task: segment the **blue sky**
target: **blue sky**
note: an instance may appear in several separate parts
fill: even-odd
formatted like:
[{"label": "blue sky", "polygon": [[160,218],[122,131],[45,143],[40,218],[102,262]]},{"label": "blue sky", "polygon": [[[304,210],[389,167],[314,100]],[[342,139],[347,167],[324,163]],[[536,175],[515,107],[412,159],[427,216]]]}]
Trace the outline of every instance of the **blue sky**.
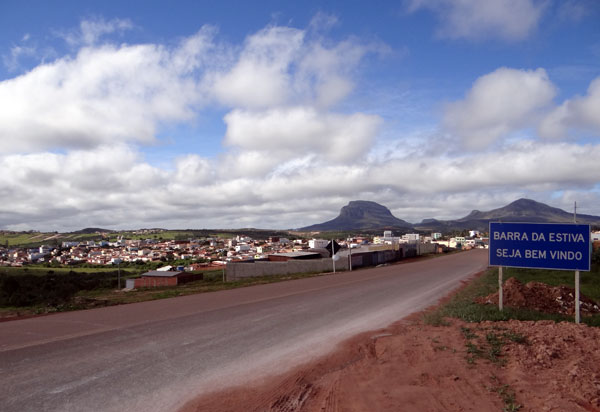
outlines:
[{"label": "blue sky", "polygon": [[569,210],[577,200],[580,212],[600,215],[600,30],[600,2],[592,0],[412,0],[393,2],[241,2],[235,1],[165,2],[4,1],[0,7],[0,229],[72,230],[92,226],[112,228],[166,227],[171,228],[295,228],[330,219],[350,200],[373,200],[388,206],[397,217],[416,223],[424,218],[459,218],[473,209],[490,210],[524,196]]}]

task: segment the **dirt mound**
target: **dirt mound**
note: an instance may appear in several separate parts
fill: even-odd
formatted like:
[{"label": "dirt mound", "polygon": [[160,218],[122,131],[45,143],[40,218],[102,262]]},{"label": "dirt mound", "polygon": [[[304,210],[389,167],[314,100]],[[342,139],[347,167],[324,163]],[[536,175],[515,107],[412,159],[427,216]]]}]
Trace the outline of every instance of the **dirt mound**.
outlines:
[{"label": "dirt mound", "polygon": [[[503,304],[508,307],[519,308],[524,308],[542,312],[569,315],[573,315],[575,311],[575,289],[564,286],[550,286],[546,284],[538,282],[529,282],[525,285],[515,278],[511,277],[503,284]],[[600,304],[580,294],[580,310],[582,315],[588,315],[600,313]],[[498,304],[498,292],[476,299],[476,302],[482,304]]]},{"label": "dirt mound", "polygon": [[514,333],[526,336],[526,344],[510,344],[503,349],[508,362],[501,373],[502,379],[514,388],[525,406],[524,410],[541,411],[600,411],[600,353],[597,349],[597,343],[600,338],[600,329],[566,322],[555,323],[551,321],[511,321],[498,323],[482,322],[481,326],[495,328],[502,325]]}]

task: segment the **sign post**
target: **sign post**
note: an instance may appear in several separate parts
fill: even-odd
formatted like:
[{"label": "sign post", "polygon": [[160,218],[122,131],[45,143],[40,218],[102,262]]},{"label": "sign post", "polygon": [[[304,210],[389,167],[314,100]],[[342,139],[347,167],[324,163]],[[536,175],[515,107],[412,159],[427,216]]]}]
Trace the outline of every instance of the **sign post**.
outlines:
[{"label": "sign post", "polygon": [[330,251],[332,260],[333,272],[334,273],[336,272],[335,263],[335,261],[340,258],[336,256],[337,251],[341,248],[339,244],[333,240],[326,246],[326,249]]},{"label": "sign post", "polygon": [[575,270],[575,286],[576,284],[575,291],[575,319],[576,323],[580,323],[580,274],[578,269],[576,272]]},{"label": "sign post", "polygon": [[349,271],[352,271],[352,260],[351,245],[349,245],[349,260],[348,264],[349,268]]},{"label": "sign post", "polygon": [[[580,277],[579,270],[575,270],[575,311],[576,323],[579,324],[580,322]],[[577,221],[576,215],[577,211],[577,205],[575,200],[574,205],[574,222],[576,225]]]},{"label": "sign post", "polygon": [[590,233],[590,225],[577,224],[508,223],[490,223],[489,266],[499,266],[499,309],[502,310],[502,267],[516,267],[575,271],[575,320],[579,324],[580,316],[579,271],[589,271],[591,254]]},{"label": "sign post", "polygon": [[336,273],[335,262],[336,259],[334,258],[336,257],[335,254],[335,250],[333,250],[332,259],[333,273]]},{"label": "sign post", "polygon": [[498,307],[499,305],[499,310],[502,311],[503,309],[503,269],[501,265],[499,268],[499,276],[498,280],[499,286],[499,302]]}]

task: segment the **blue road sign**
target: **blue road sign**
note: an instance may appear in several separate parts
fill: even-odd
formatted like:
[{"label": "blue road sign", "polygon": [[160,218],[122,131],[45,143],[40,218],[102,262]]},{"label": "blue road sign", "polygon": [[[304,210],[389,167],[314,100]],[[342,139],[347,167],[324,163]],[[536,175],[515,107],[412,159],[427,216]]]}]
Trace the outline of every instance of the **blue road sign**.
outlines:
[{"label": "blue road sign", "polygon": [[490,223],[489,256],[489,266],[498,266],[549,269],[590,271],[591,246],[590,239],[590,226],[581,224],[551,224],[529,223]]}]

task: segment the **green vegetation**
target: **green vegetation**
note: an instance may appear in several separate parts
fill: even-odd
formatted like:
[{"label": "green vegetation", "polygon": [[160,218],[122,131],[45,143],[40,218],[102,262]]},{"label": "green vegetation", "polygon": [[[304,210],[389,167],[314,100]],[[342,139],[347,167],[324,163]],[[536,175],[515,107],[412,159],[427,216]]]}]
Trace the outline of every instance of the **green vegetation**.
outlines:
[{"label": "green vegetation", "polygon": [[[462,334],[465,339],[466,354],[465,359],[468,364],[473,366],[476,365],[478,359],[483,359],[499,366],[503,366],[507,363],[502,353],[504,345],[511,342],[522,344],[527,344],[527,340],[524,336],[509,329],[497,326],[479,328],[480,327],[461,327]],[[520,410],[523,405],[516,403],[516,396],[514,390],[507,384],[503,384],[495,375],[491,375],[492,385],[489,390],[498,394],[501,398],[504,404],[503,411],[507,412]]]},{"label": "green vegetation", "polygon": [[103,239],[102,235],[94,233],[63,233],[61,234],[53,232],[46,233],[34,232],[10,232],[0,231],[0,246],[8,247],[34,248],[43,245],[58,246],[64,241],[78,241],[101,240]]},{"label": "green vegetation", "polygon": [[[28,275],[45,276],[46,274],[75,273],[95,273],[118,272],[118,268],[115,266],[68,266],[70,267],[61,266],[27,265],[29,266],[17,267],[0,267],[0,274],[16,276],[23,275]],[[141,273],[145,271],[145,267],[137,267],[133,266],[129,267],[122,265],[120,266],[121,274],[128,274],[132,275]]]},{"label": "green vegetation", "polygon": [[[486,296],[497,291],[498,287],[498,268],[488,270],[480,277],[472,282],[454,296],[448,303],[425,315],[425,322],[435,325],[445,325],[444,317],[454,317],[470,322],[478,322],[486,320],[497,321],[513,319],[522,320],[535,320],[574,321],[573,316],[545,313],[524,309],[509,308],[505,306],[503,311],[499,311],[497,305],[483,305],[473,302],[477,297]],[[574,271],[558,271],[534,269],[510,268],[504,268],[503,273],[504,281],[513,276],[523,283],[534,281],[545,283],[553,286],[564,285],[574,288]],[[580,289],[582,294],[597,302],[600,302],[600,264],[597,260],[593,263],[591,272],[580,272]],[[591,326],[600,326],[600,314],[591,316],[582,316],[582,321]],[[600,256],[596,250],[593,260]]]},{"label": "green vegetation", "polygon": [[105,288],[116,288],[118,275],[117,271],[97,273],[77,273],[72,271],[65,273],[58,273],[50,270],[45,274],[12,274],[0,273],[0,306],[12,306],[16,307],[45,305],[52,307],[58,307],[67,303],[78,291]]},{"label": "green vegetation", "polygon": [[[61,273],[39,267],[34,273],[4,273],[0,271],[0,316],[22,315],[84,309],[95,307],[139,302],[244,287],[323,275],[319,273],[308,273],[292,275],[270,276],[240,279],[223,283],[223,270],[202,271],[205,279],[172,287],[145,288],[131,291],[116,290],[117,282],[117,270],[91,273],[70,271]],[[121,287],[125,285],[125,279],[136,276],[135,274],[127,273],[121,270]]]},{"label": "green vegetation", "polygon": [[467,354],[466,359],[469,364],[475,364],[478,358],[486,359],[493,363],[504,365],[505,361],[502,357],[502,349],[505,344],[509,342],[513,342],[521,344],[526,344],[526,338],[522,335],[506,328],[495,327],[490,331],[485,331],[485,337],[479,334],[481,330],[477,328],[461,327],[461,331],[466,341]]},{"label": "green vegetation", "polygon": [[516,403],[516,395],[513,389],[507,384],[501,384],[498,378],[493,374],[491,378],[495,385],[490,388],[490,391],[495,392],[500,396],[504,403],[503,412],[515,412],[521,409],[523,405]]},{"label": "green vegetation", "polygon": [[205,275],[203,280],[186,283],[175,287],[166,287],[144,288],[126,292],[118,291],[111,289],[88,291],[82,291],[77,296],[85,298],[92,298],[104,302],[108,305],[139,302],[150,300],[154,300],[224,290],[263,284],[266,284],[301,278],[312,277],[322,275],[317,273],[292,275],[268,276],[241,279],[233,281],[223,282],[223,269],[208,271],[201,272]]},{"label": "green vegetation", "polygon": [[0,232],[0,246],[8,247],[12,247],[24,245],[35,244],[42,241],[55,235],[54,233],[25,232]]},{"label": "green vegetation", "polygon": [[57,246],[66,241],[70,242],[95,241],[105,240],[115,242],[121,235],[124,239],[137,240],[153,239],[158,241],[198,239],[205,238],[217,238],[226,239],[241,235],[257,239],[266,239],[272,236],[294,239],[299,238],[298,234],[279,230],[251,229],[221,230],[209,230],[205,229],[197,230],[174,230],[152,229],[147,232],[135,231],[111,231],[100,233],[93,232],[89,233],[85,231],[66,233],[50,232],[46,233],[36,232],[20,232],[0,231],[0,246],[30,248],[46,245]]}]

